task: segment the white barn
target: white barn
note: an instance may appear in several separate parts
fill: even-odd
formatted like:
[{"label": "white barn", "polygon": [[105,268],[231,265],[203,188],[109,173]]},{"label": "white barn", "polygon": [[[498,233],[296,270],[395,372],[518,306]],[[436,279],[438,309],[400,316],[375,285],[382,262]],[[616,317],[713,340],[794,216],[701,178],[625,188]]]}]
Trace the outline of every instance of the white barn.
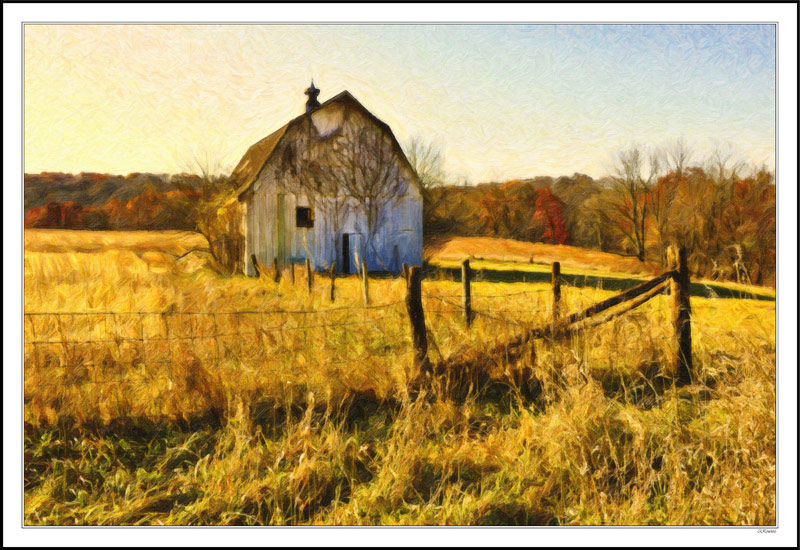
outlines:
[{"label": "white barn", "polygon": [[253,255],[260,266],[271,266],[276,258],[280,266],[303,262],[309,257],[315,270],[328,270],[334,262],[338,273],[356,273],[360,263],[366,260],[369,271],[398,271],[403,263],[420,266],[422,259],[422,200],[417,178],[389,126],[374,116],[346,90],[321,104],[317,100],[318,91],[312,83],[305,93],[309,96],[304,113],[249,148],[232,173],[237,184],[239,201],[244,204],[245,273],[254,277]]}]

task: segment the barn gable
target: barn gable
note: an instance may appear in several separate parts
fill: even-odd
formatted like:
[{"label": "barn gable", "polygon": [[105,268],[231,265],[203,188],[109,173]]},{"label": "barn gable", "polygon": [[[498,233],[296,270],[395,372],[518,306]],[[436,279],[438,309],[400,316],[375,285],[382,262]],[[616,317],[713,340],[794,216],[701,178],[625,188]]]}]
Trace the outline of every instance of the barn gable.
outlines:
[{"label": "barn gable", "polygon": [[300,115],[250,147],[232,172],[231,177],[237,184],[237,194],[240,201],[244,200],[256,182],[264,166],[272,160],[274,153],[286,145],[285,136],[291,141],[292,130],[296,130],[311,118],[320,133],[320,137],[325,137],[336,130],[343,109],[349,109],[362,115],[368,120],[386,133],[398,158],[405,166],[417,191],[420,191],[414,171],[389,126],[370,112],[346,90],[321,104],[312,111]]},{"label": "barn gable", "polygon": [[366,261],[370,270],[398,270],[401,263],[418,264],[422,262],[422,203],[419,183],[411,166],[388,125],[379,120],[346,91],[319,105],[312,85],[306,112],[252,146],[243,157],[231,175],[237,183],[239,201],[245,204],[244,228],[246,235],[244,263],[248,274],[255,275],[252,258],[262,265],[297,263],[310,259],[315,269],[328,269],[334,262],[339,272],[354,273],[362,261]]}]

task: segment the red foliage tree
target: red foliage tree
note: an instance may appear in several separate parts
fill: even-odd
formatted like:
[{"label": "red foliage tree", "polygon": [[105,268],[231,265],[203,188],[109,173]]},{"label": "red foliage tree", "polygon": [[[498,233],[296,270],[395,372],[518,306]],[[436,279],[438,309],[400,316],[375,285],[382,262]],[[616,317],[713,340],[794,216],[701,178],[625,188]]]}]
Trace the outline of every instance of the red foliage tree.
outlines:
[{"label": "red foliage tree", "polygon": [[568,236],[566,228],[566,222],[563,215],[565,204],[548,188],[544,188],[537,191],[537,196],[534,207],[534,212],[530,227],[543,230],[542,241],[557,244],[564,244],[567,240]]}]

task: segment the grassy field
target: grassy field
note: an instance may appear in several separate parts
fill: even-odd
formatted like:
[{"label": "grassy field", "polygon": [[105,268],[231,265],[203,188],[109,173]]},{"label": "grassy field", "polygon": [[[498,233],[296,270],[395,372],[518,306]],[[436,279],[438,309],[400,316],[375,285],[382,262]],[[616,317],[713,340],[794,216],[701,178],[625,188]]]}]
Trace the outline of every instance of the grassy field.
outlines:
[{"label": "grassy field", "polygon": [[639,262],[636,258],[564,245],[555,245],[489,237],[455,237],[431,239],[426,245],[424,255],[427,262],[436,263],[461,260],[465,258],[482,261],[505,263],[549,265],[558,260],[564,268],[582,272],[603,274],[612,276],[616,274],[649,276],[658,274],[662,268],[655,262]]},{"label": "grassy field", "polygon": [[[691,298],[695,384],[678,388],[665,383],[671,334],[666,297],[660,296],[609,323],[558,342],[539,341],[534,352],[512,365],[488,351],[525,328],[549,321],[549,285],[537,282],[475,282],[473,304],[480,313],[469,330],[463,326],[458,308],[460,285],[442,272],[422,282],[432,362],[467,349],[485,352],[484,360],[472,369],[429,380],[419,394],[409,385],[414,376],[403,280],[383,278],[371,281],[372,308],[364,309],[357,278],[336,279],[336,303],[329,303],[329,278],[317,277],[309,294],[300,269],[293,285],[287,271],[281,281],[220,276],[210,269],[199,238],[187,233],[26,231],[25,252],[25,519],[26,525],[249,525],[253,524],[540,525],[767,525],[775,524],[775,302],[760,300]],[[563,307],[572,312],[615,293],[594,287],[564,288]]]},{"label": "grassy field", "polygon": [[[484,279],[498,281],[548,281],[551,275],[552,263],[558,261],[561,265],[561,273],[567,283],[577,286],[598,286],[611,290],[619,290],[628,288],[661,273],[664,269],[656,262],[639,262],[636,258],[564,245],[554,245],[485,237],[456,237],[448,239],[436,239],[425,247],[425,261],[430,267],[451,270],[460,269],[461,261],[469,258],[471,268],[482,273]],[[707,297],[753,298],[771,301],[775,301],[775,289],[762,286],[740,284],[728,281],[716,281],[694,278],[691,291],[693,295]]]}]

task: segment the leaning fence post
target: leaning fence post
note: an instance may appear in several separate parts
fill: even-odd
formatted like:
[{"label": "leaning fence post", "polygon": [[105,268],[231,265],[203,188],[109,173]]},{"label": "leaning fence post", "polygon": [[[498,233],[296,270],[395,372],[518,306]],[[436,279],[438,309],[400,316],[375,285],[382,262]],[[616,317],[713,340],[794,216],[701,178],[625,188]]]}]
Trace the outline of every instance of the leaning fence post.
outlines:
[{"label": "leaning fence post", "polygon": [[337,263],[333,262],[330,269],[330,276],[331,280],[330,287],[330,301],[333,303],[335,300],[335,267]]},{"label": "leaning fence post", "polygon": [[471,272],[468,258],[462,261],[461,273],[462,283],[462,302],[464,323],[468,328],[471,324],[472,319],[471,298]]},{"label": "leaning fence post", "polygon": [[675,348],[673,360],[674,370],[677,374],[679,383],[690,383],[692,379],[692,373],[691,314],[689,291],[690,284],[686,250],[683,246],[679,248],[672,246],[668,253],[670,265],[673,269],[677,268],[677,274],[671,279],[670,286],[672,316],[675,338]]},{"label": "leaning fence post", "polygon": [[256,255],[255,254],[251,254],[251,260],[255,273],[256,278],[260,277],[260,272]]},{"label": "leaning fence post", "polygon": [[273,262],[274,274],[274,280],[276,283],[280,281],[280,272],[278,268],[278,259],[274,258]]},{"label": "leaning fence post", "polygon": [[305,263],[307,279],[307,289],[309,293],[312,291],[312,287],[313,279],[312,281],[313,274],[311,266],[311,261],[309,258],[305,258]]},{"label": "leaning fence post", "polygon": [[368,270],[366,261],[361,263],[362,269],[363,297],[365,306],[370,304],[369,289]]},{"label": "leaning fence post", "polygon": [[421,285],[422,271],[420,266],[412,266],[409,271],[409,283],[407,287],[406,300],[406,306],[413,334],[414,358],[415,366],[425,369],[427,362],[427,340],[422,300]]},{"label": "leaning fence post", "polygon": [[552,267],[552,277],[553,299],[553,323],[557,322],[560,314],[559,309],[560,307],[561,289],[560,262],[553,262]]},{"label": "leaning fence post", "polygon": [[402,271],[406,284],[406,286],[408,286],[409,280],[409,271],[408,264],[404,262],[402,264]]}]

